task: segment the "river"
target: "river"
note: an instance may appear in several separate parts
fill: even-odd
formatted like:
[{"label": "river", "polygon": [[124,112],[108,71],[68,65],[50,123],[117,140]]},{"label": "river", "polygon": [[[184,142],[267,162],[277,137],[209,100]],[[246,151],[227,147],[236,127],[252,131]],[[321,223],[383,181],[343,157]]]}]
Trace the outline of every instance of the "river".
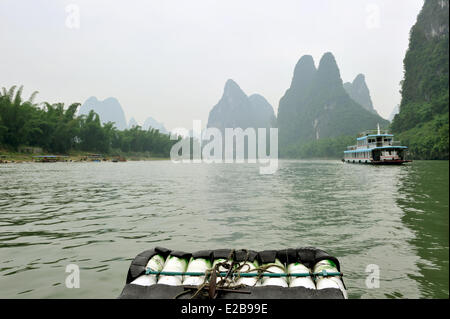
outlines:
[{"label": "river", "polygon": [[[220,248],[244,248],[257,250],[312,246],[323,249],[339,259],[350,298],[449,298],[449,161],[416,161],[409,165],[390,167],[358,165],[324,160],[297,161],[281,160],[276,174],[260,176],[258,166],[251,164],[175,164],[168,161],[147,161],[116,163],[40,163],[0,164],[0,298],[116,298],[122,290],[130,262],[139,252],[157,246],[192,252],[197,250]],[[80,267],[80,289],[65,288],[66,268],[71,263]],[[379,268],[379,287],[367,287],[368,267]]]}]

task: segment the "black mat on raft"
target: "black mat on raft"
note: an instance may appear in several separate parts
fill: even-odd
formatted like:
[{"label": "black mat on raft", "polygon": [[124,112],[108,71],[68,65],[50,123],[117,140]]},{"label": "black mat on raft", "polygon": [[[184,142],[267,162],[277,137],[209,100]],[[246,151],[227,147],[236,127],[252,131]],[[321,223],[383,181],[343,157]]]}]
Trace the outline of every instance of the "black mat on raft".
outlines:
[{"label": "black mat on raft", "polygon": [[[344,299],[342,292],[338,289],[330,288],[319,290],[314,290],[302,287],[291,287],[265,286],[263,287],[247,287],[239,288],[239,290],[252,292],[249,294],[226,292],[219,292],[217,299]],[[131,284],[126,284],[119,298],[120,299],[174,299],[176,296],[185,291],[184,286],[172,286],[161,284],[157,284],[150,286],[143,286]],[[190,292],[181,296],[177,299],[190,299],[193,293]]]}]

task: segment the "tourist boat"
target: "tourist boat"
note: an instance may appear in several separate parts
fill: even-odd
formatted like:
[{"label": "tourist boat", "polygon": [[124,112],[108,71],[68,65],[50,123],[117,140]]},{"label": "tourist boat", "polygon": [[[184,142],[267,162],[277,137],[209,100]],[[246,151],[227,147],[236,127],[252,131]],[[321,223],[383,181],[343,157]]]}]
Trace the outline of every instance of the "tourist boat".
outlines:
[{"label": "tourist boat", "polygon": [[412,161],[407,159],[408,153],[408,147],[400,145],[400,142],[394,140],[394,135],[385,130],[380,130],[379,124],[376,130],[366,131],[360,134],[357,138],[357,144],[352,146],[348,146],[346,151],[344,151],[344,157],[343,162],[352,163],[378,164],[383,165],[398,165]]}]

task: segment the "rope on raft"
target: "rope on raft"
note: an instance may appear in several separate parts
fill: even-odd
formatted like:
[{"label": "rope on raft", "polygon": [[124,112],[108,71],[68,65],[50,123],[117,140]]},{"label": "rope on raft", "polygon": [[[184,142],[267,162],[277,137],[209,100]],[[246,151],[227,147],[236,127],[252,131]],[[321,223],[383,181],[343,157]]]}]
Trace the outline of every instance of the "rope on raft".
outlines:
[{"label": "rope on raft", "polygon": [[[261,275],[261,277],[273,277],[277,278],[282,277],[318,277],[339,276],[343,276],[343,273],[339,272],[328,272],[326,270],[316,273],[272,273],[268,272],[260,274],[256,273],[250,273],[244,272],[236,273],[232,273],[231,276],[240,277],[257,277]],[[204,276],[208,275],[208,272],[171,272],[157,271],[147,270],[145,274],[148,275],[153,275],[176,276]],[[218,277],[226,277],[229,272],[217,272]],[[256,268],[250,271],[254,272],[259,270],[262,268]],[[271,268],[276,265],[270,265]]]}]

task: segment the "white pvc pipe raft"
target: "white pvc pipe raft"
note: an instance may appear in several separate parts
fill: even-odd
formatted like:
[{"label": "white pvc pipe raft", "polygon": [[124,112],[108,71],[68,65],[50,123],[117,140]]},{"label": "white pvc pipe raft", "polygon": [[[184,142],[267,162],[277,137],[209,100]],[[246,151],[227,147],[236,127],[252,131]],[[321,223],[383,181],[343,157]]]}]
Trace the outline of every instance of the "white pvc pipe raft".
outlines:
[{"label": "white pvc pipe raft", "polygon": [[[209,285],[212,278],[216,277],[217,283],[222,282],[217,287],[225,298],[237,288],[237,293],[244,293],[256,296],[286,296],[286,292],[296,298],[349,298],[343,281],[338,259],[319,249],[309,247],[292,249],[256,251],[248,250],[233,250],[223,249],[198,251],[194,254],[157,247],[155,249],[142,252],[131,263],[127,276],[127,283],[121,296],[164,296],[173,289],[174,295],[178,296],[179,287],[184,286],[181,291],[197,296],[199,292],[195,288],[204,285]],[[147,287],[157,284],[153,289],[142,289],[138,286]],[[193,289],[186,291],[186,285]],[[222,280],[227,275],[226,283]],[[225,264],[218,268],[219,263]]]},{"label": "white pvc pipe raft", "polygon": [[[253,287],[254,286],[259,286],[261,285],[261,281],[256,277],[241,277],[236,281],[236,285],[244,285]],[[249,262],[249,261],[240,263],[239,266],[243,266],[241,268],[241,272],[246,273],[248,273],[257,274],[257,270],[253,271],[255,269],[259,266],[258,261],[255,260],[254,262]]]},{"label": "white pvc pipe raft", "polygon": [[[289,282],[289,287],[303,287],[311,289],[316,289],[314,282],[310,276],[306,276],[304,277],[290,277]],[[289,264],[288,269],[288,273],[293,274],[309,274],[311,273],[309,268],[308,268],[302,264],[297,262],[298,263],[293,263]]]},{"label": "white pvc pipe raft", "polygon": [[[175,257],[177,256],[169,256],[166,262],[162,271],[169,272],[179,272],[181,273],[186,272],[188,262],[186,259]],[[164,284],[173,286],[177,286],[182,285],[182,277],[181,275],[177,276],[173,276],[161,275],[158,280],[158,284]]]},{"label": "white pvc pipe raft", "polygon": [[[165,261],[163,257],[161,255],[157,254],[152,257],[148,262],[146,266],[147,269],[150,269],[154,271],[158,271],[159,272],[163,270],[164,265]],[[157,283],[157,275],[141,275],[132,282],[130,283],[133,284],[144,286],[149,286],[153,285]]]},{"label": "white pvc pipe raft", "polygon": [[[288,287],[287,278],[288,277],[263,277],[262,280],[262,286],[268,286],[270,285],[275,286]],[[265,272],[266,273],[273,273],[284,274],[285,272],[285,266],[281,263],[279,259],[275,259],[275,262],[271,264],[265,264],[262,266],[269,266]]]},{"label": "white pvc pipe raft", "polygon": [[[293,287],[303,287],[311,289],[317,289],[334,288],[339,289],[346,294],[346,290],[342,281],[339,276],[322,276],[321,273],[339,273],[335,264],[330,260],[323,260],[319,262],[314,266],[313,273],[319,274],[315,284],[310,269],[298,262],[289,264],[287,270],[278,258],[274,263],[265,264],[262,266],[267,267],[262,276],[262,279],[258,279],[258,262],[242,262],[237,265],[241,266],[240,274],[232,276],[228,279],[230,286],[244,285],[249,286],[270,286]],[[219,263],[226,262],[231,265],[231,263],[225,259],[216,259],[211,268],[211,262],[204,258],[192,258],[188,264],[186,259],[170,256],[165,263],[164,258],[159,255],[154,255],[147,264],[147,269],[154,272],[163,272],[157,281],[157,274],[145,274],[140,276],[130,283],[143,286],[149,286],[157,283],[175,286],[180,285],[187,285],[198,286],[206,282],[206,275],[186,275],[182,276],[182,274],[205,274],[210,271]],[[222,274],[227,273],[229,269],[221,266],[217,270]],[[282,276],[270,276],[270,274],[279,274]],[[164,275],[165,271],[174,275]],[[222,278],[219,275],[217,282]]]},{"label": "white pvc pipe raft", "polygon": [[[340,277],[335,276],[325,277],[320,276],[316,283],[316,287],[318,290],[328,288],[333,288],[340,289],[346,299],[348,298],[346,289]],[[320,273],[324,271],[329,273],[338,272],[337,268],[334,262],[330,260],[323,260],[315,264],[314,269],[314,273]]]},{"label": "white pvc pipe raft", "polygon": [[[205,259],[206,258],[191,258],[191,259],[187,268],[186,272],[192,272],[190,273],[199,272],[205,273],[208,269],[211,269],[211,263],[210,261]],[[205,281],[206,277],[204,276],[184,276],[183,285],[187,285],[198,286],[202,285]]]},{"label": "white pvc pipe raft", "polygon": [[[259,265],[257,260],[238,263],[236,267],[241,266],[239,270],[239,275],[228,278],[224,286],[235,287],[233,286],[243,285],[251,287],[266,286],[293,287],[301,287],[319,290],[329,288],[339,289],[347,300],[348,297],[346,289],[339,275],[326,276],[320,275],[329,273],[339,274],[336,264],[332,261],[327,259],[320,261],[314,265],[313,272],[300,262],[290,263],[287,267],[277,258],[274,263],[263,264],[262,267],[267,267],[261,279],[257,277]],[[211,271],[217,264],[226,262],[231,265],[231,261],[221,258],[215,260],[212,265],[210,260],[203,258],[191,258],[189,262],[185,259],[174,256],[169,256],[166,261],[161,255],[156,254],[147,262],[146,269],[153,272],[162,272],[173,273],[176,275],[166,275],[148,274],[142,275],[135,279],[131,284],[143,286],[150,286],[158,283],[173,286],[187,285],[192,286],[198,286],[209,282],[205,275],[180,275],[185,273],[194,274],[205,274]],[[217,270],[223,274],[230,270],[221,265]],[[270,277],[268,274],[280,274],[281,276]],[[217,283],[221,280],[221,276],[217,276]]]}]

